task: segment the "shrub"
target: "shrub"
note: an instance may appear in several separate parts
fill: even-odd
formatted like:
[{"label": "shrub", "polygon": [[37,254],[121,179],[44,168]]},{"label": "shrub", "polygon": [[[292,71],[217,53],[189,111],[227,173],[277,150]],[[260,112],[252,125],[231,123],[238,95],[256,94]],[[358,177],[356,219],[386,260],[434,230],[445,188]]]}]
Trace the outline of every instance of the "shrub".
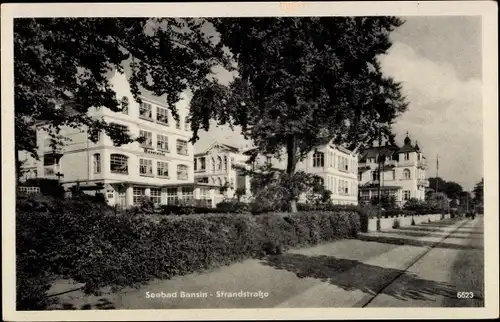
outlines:
[{"label": "shrub", "polygon": [[381,230],[381,225],[380,218],[377,218],[376,225],[376,230],[379,231]]},{"label": "shrub", "polygon": [[[228,264],[248,258],[271,254],[278,254],[292,247],[311,245],[336,239],[355,237],[360,228],[359,215],[354,212],[332,212],[322,211],[287,214],[275,213],[259,215],[226,213],[216,214],[198,214],[171,216],[147,215],[130,212],[116,213],[101,205],[91,208],[81,207],[81,202],[76,200],[53,200],[55,212],[40,207],[29,210],[25,199],[18,201],[18,211],[16,217],[16,245],[18,258],[23,265],[18,264],[18,272],[34,278],[18,283],[18,294],[43,294],[45,284],[30,268],[51,274],[63,275],[85,284],[86,292],[96,292],[101,286],[127,286],[140,284],[154,278],[167,278]],[[32,303],[38,302],[22,295]]]},{"label": "shrub", "polygon": [[237,201],[225,201],[217,204],[216,207],[219,210],[224,210],[229,213],[246,213],[250,211],[250,207],[248,203]]},{"label": "shrub", "polygon": [[23,186],[28,186],[39,187],[42,194],[57,197],[64,197],[64,188],[60,185],[59,181],[55,179],[39,178],[31,178],[26,180],[23,184]]},{"label": "shrub", "polygon": [[392,228],[395,229],[400,228],[400,223],[399,219],[395,218],[397,219],[394,219],[393,225]]}]

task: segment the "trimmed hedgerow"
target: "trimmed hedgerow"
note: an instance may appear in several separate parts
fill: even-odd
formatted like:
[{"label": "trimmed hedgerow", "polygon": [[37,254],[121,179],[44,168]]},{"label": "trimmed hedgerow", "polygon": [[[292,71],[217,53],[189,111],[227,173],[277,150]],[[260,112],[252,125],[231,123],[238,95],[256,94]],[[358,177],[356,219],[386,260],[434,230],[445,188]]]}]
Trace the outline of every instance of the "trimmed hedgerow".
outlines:
[{"label": "trimmed hedgerow", "polygon": [[[42,206],[32,200],[18,200],[18,211],[16,217],[16,243],[18,260],[23,264],[16,267],[21,276],[30,277],[29,282],[18,281],[18,303],[32,303],[33,308],[43,304],[43,300],[30,299],[31,294],[44,294],[47,283],[40,273],[66,276],[86,285],[86,292],[95,292],[103,286],[131,286],[143,283],[153,278],[167,278],[228,264],[245,259],[270,254],[278,254],[290,248],[316,244],[337,239],[355,237],[361,226],[358,214],[354,212],[329,212],[325,211],[288,213],[273,213],[260,215],[227,213],[217,214],[198,214],[171,216],[136,214],[132,212],[117,213],[105,205],[87,208],[75,200],[51,200]],[[27,211],[34,203],[36,211]]]}]

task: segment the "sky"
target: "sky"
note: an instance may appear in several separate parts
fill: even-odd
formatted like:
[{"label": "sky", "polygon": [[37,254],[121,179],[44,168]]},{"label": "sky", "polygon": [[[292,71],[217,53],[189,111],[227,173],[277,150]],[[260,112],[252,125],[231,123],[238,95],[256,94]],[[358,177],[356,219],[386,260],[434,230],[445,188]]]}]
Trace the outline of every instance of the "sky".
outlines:
[{"label": "sky", "polygon": [[[472,190],[474,186],[483,176],[482,90],[481,17],[442,16],[416,17],[403,17],[406,23],[391,34],[393,45],[386,55],[380,57],[383,72],[397,81],[402,82],[403,92],[409,103],[409,109],[396,120],[394,127],[397,142],[402,143],[407,131],[413,141],[417,141],[429,164],[427,177],[436,177],[436,159],[439,154],[439,176],[448,181],[454,181],[462,185],[465,190]],[[201,151],[214,141],[240,146],[250,143],[244,141],[237,128],[235,132],[224,126],[218,127],[214,124],[208,132],[200,132],[200,139],[195,145],[196,151]],[[229,81],[233,76],[226,71],[219,68],[216,76],[223,82]]]}]

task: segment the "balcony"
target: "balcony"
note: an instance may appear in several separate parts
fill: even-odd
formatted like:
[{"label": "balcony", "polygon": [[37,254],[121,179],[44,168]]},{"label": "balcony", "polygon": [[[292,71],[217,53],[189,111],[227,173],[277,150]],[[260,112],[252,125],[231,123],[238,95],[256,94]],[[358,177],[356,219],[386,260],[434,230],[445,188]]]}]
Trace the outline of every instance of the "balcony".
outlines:
[{"label": "balcony", "polygon": [[56,165],[51,165],[49,166],[44,166],[44,177],[47,178],[57,178],[57,174],[60,172],[60,168]]},{"label": "balcony", "polygon": [[420,186],[425,187],[429,187],[429,181],[426,179],[418,179],[417,181],[417,185]]},{"label": "balcony", "polygon": [[428,165],[426,160],[421,160],[417,162],[417,167],[421,168],[422,169],[427,169]]},{"label": "balcony", "polygon": [[384,162],[384,166],[387,167],[397,167],[398,163],[396,160],[387,160]]}]

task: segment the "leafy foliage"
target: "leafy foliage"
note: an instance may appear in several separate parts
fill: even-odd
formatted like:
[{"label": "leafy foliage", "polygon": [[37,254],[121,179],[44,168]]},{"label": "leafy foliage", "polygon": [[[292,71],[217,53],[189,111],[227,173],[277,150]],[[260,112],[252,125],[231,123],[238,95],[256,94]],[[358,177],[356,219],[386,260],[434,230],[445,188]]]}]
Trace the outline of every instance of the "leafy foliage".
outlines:
[{"label": "leafy foliage", "polygon": [[[360,226],[359,218],[355,212],[301,212],[293,214],[264,214],[258,217],[247,214],[210,214],[183,216],[156,216],[128,213],[111,213],[102,205],[92,209],[85,208],[73,200],[53,200],[52,203],[62,205],[65,211],[42,211],[38,208],[29,209],[32,205],[21,199],[18,203],[16,218],[16,246],[19,276],[37,277],[38,272],[64,275],[84,284],[87,292],[95,292],[104,286],[124,286],[137,285],[153,278],[168,278],[231,263],[251,257],[277,253],[292,247],[311,245],[336,239],[355,237]],[[45,285],[18,281],[18,294],[23,294],[28,299],[31,292],[44,295]]]},{"label": "leafy foliage", "polygon": [[352,148],[356,146],[370,143],[375,137],[375,123],[380,121],[383,135],[391,137],[391,126],[394,118],[406,110],[407,105],[401,93],[401,85],[382,75],[377,57],[387,52],[391,45],[388,34],[403,23],[395,17],[371,17],[299,18],[283,17],[279,18],[258,18],[210,19],[221,36],[221,41],[229,48],[235,59],[239,76],[227,86],[213,82],[195,92],[191,104],[194,136],[193,141],[198,138],[197,133],[200,128],[208,130],[210,119],[215,119],[221,124],[240,125],[245,138],[253,141],[259,153],[279,155],[286,150],[288,180],[293,183],[290,187],[290,204],[294,208],[297,184],[294,174],[297,162],[308,154],[315,147],[333,139],[336,144],[344,144]]},{"label": "leafy foliage", "polygon": [[475,205],[482,206],[483,206],[484,202],[484,178],[482,178],[481,181],[476,184],[473,190],[474,195],[474,199],[473,200]]},{"label": "leafy foliage", "polygon": [[35,134],[30,130],[36,121],[46,121],[46,129],[57,145],[63,143],[59,132],[63,126],[87,128],[91,141],[96,142],[99,133],[104,132],[118,145],[129,143],[135,140],[121,130],[112,127],[103,120],[93,118],[87,114],[90,107],[106,107],[114,111],[121,111],[122,107],[109,81],[108,75],[113,69],[123,73],[125,64],[131,68],[130,86],[135,100],[140,103],[140,90],[146,90],[159,97],[166,94],[166,101],[174,116],[178,117],[175,105],[181,98],[180,94],[186,90],[195,90],[207,81],[213,67],[219,64],[227,65],[221,44],[217,44],[203,33],[202,28],[206,21],[202,19],[146,18],[24,18],[14,20],[15,90],[15,135],[16,151],[27,151],[37,158]]},{"label": "leafy foliage", "polygon": [[436,191],[445,193],[447,197],[451,199],[458,199],[463,191],[463,187],[459,184],[455,182],[451,181],[447,181],[439,177],[433,177],[429,178],[429,187],[433,189]]}]

